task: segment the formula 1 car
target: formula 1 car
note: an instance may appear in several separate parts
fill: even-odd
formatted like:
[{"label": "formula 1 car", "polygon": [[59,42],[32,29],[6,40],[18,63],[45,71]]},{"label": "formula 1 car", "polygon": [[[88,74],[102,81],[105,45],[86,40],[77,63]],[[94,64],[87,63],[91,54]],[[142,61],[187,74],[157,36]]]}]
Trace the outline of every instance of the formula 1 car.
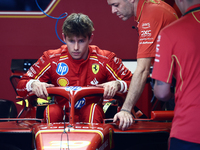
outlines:
[{"label": "formula 1 car", "polygon": [[[155,121],[158,120],[171,120],[173,116],[173,111],[153,111],[150,119],[135,119],[135,123],[125,131],[118,130],[118,123],[113,123],[110,119],[106,118],[103,123],[95,123],[75,122],[75,110],[74,105],[80,98],[88,96],[103,96],[103,88],[95,87],[67,87],[53,87],[47,89],[51,97],[60,96],[71,103],[71,108],[69,114],[69,122],[64,121],[56,123],[44,123],[43,119],[41,116],[42,112],[47,104],[38,106],[36,102],[36,95],[29,95],[27,98],[29,102],[28,107],[24,98],[19,98],[24,101],[22,109],[16,118],[0,118],[0,149],[13,150],[31,150],[35,149],[40,150],[67,150],[71,149],[78,150],[109,150],[111,149],[116,150],[121,149],[125,150],[132,149],[154,149],[163,150],[167,149],[167,142],[171,126],[171,122]],[[117,105],[124,102],[124,97],[119,93],[117,93],[114,98]]]}]

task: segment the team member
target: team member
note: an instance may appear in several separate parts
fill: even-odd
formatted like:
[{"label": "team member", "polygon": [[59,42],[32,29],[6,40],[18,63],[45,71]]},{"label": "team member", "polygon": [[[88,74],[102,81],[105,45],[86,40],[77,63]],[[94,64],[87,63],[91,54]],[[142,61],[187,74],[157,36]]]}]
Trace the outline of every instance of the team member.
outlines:
[{"label": "team member", "polygon": [[[98,84],[104,88],[104,98],[110,98],[114,96],[117,91],[124,93],[126,93],[131,80],[132,74],[123,64],[121,60],[112,52],[106,50],[102,50],[98,47],[89,45],[91,43],[93,36],[93,22],[86,15],[79,13],[80,14],[73,13],[64,21],[63,28],[63,38],[66,43],[66,45],[61,46],[61,48],[54,50],[45,51],[42,56],[38,60],[28,71],[21,79],[18,84],[17,91],[20,96],[26,96],[28,92],[33,92],[39,97],[44,98],[48,96],[46,88],[56,86],[94,86]],[[96,99],[88,100],[87,98],[87,102],[80,110],[80,115],[79,120],[85,122],[102,122],[104,116],[101,106],[96,104],[100,101],[97,97]],[[44,116],[49,116],[50,114],[50,122],[62,121],[62,115],[57,116],[55,113],[62,114],[62,107],[55,104],[56,105],[49,105],[46,109]],[[49,119],[46,117],[45,119],[49,123]],[[49,80],[52,84],[48,84]],[[94,112],[96,113],[89,113]]]},{"label": "team member", "polygon": [[183,15],[180,19],[170,25],[161,31],[158,40],[154,68],[152,77],[156,79],[155,85],[154,89],[155,95],[158,99],[165,101],[169,100],[169,98],[174,96],[170,91],[170,87],[173,75],[176,79],[175,104],[174,117],[172,123],[172,127],[170,135],[170,150],[186,150],[190,149],[195,150],[200,150],[200,121],[199,117],[200,111],[200,71],[199,67],[200,61],[200,41],[199,43],[200,36],[197,31],[200,31],[200,0],[176,0],[176,3]]},{"label": "team member", "polygon": [[137,27],[139,34],[139,39],[137,57],[137,66],[132,78],[129,91],[126,98],[125,102],[122,107],[121,111],[114,116],[114,121],[120,119],[119,127],[123,130],[127,129],[133,122],[133,119],[131,113],[131,109],[134,107],[142,92],[146,83],[146,81],[150,71],[150,67],[153,62],[153,58],[155,57],[156,45],[156,40],[160,30],[169,24],[177,19],[177,15],[173,8],[164,2],[160,0],[107,0],[108,4],[111,5],[112,13],[117,13],[115,14],[124,21],[132,17],[135,17],[135,21],[139,23]]}]

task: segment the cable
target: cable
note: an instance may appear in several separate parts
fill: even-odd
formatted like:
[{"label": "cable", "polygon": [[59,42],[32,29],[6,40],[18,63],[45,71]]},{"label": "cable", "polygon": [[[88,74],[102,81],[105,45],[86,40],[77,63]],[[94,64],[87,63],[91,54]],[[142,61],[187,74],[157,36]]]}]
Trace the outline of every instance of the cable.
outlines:
[{"label": "cable", "polygon": [[37,1],[38,0],[35,0],[36,4],[41,11],[47,16],[53,19],[62,19],[66,17],[67,17],[68,14],[66,12],[66,16],[61,17],[63,18],[57,17],[59,18],[51,16],[44,12],[39,5]]},{"label": "cable", "polygon": [[55,27],[55,29],[56,35],[61,42],[65,44],[67,44],[62,40],[61,40],[58,34],[57,30],[57,26],[58,22],[60,19],[59,18],[62,18],[63,15],[66,14],[65,17],[67,14],[68,13],[64,13],[60,15],[56,22]]},{"label": "cable", "polygon": [[42,10],[37,1],[38,0],[35,0],[36,4],[41,11],[47,16],[53,19],[57,19],[55,26],[55,30],[57,38],[63,43],[66,44],[63,40],[61,40],[58,34],[57,29],[57,25],[59,20],[67,17],[68,14],[66,12],[62,14],[58,17],[54,17],[49,15]]}]

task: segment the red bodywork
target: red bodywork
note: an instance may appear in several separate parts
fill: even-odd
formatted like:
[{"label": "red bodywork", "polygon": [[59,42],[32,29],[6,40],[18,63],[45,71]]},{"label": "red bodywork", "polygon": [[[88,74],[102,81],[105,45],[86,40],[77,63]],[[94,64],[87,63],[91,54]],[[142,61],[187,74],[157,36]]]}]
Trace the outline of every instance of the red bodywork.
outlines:
[{"label": "red bodywork", "polygon": [[[80,150],[78,149],[99,150],[108,150],[113,148],[118,149],[115,145],[119,145],[118,139],[120,141],[124,140],[122,135],[129,134],[138,137],[138,135],[144,135],[145,139],[145,135],[152,134],[152,135],[160,133],[169,134],[171,126],[171,122],[155,122],[158,118],[159,120],[164,119],[162,116],[166,117],[166,119],[172,119],[173,115],[173,111],[169,112],[165,111],[164,114],[162,111],[152,112],[152,118],[148,119],[135,119],[136,122],[126,131],[121,131],[118,127],[118,123],[99,123],[94,124],[75,122],[74,118],[74,114],[75,108],[71,107],[69,119],[69,122],[49,123],[42,123],[44,119],[36,119],[35,116],[37,110],[37,106],[29,105],[28,109],[27,109],[25,114],[25,118],[6,118],[11,122],[0,122],[0,133],[29,133],[33,135],[32,142],[32,148],[36,148],[37,150],[52,149],[56,150],[65,149],[73,149]],[[76,103],[76,101],[83,97],[92,95],[101,96],[103,95],[103,88],[93,87],[79,87],[77,88],[71,87],[71,90],[65,88],[67,87],[54,87],[52,88],[48,88],[48,93],[51,95],[59,95],[66,98],[66,100],[70,100],[72,106]],[[116,100],[123,102],[124,98],[120,93],[117,93],[115,97]],[[30,95],[29,102],[33,101],[33,96]],[[132,140],[133,144],[135,139],[127,139],[128,140]],[[114,134],[119,134],[119,137]],[[110,119],[105,119],[105,122],[108,120]],[[0,120],[6,120],[5,118]],[[154,120],[154,122],[151,121]],[[122,139],[119,138],[122,137]]]}]

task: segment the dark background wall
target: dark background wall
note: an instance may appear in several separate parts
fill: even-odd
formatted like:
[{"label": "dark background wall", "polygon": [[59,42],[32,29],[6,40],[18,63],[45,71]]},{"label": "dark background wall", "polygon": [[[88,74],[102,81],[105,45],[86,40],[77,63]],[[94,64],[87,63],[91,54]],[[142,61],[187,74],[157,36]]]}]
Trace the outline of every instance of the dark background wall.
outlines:
[{"label": "dark background wall", "polygon": [[[43,51],[50,49],[55,49],[60,47],[61,43],[56,36],[55,30],[55,26],[56,20],[42,15],[35,16],[33,15],[17,15],[17,13],[8,14],[2,11],[0,11],[0,77],[0,98],[14,100],[16,95],[10,83],[9,78],[11,74],[10,68],[12,59],[38,59],[42,55]],[[56,0],[57,4],[53,6],[51,10],[48,13],[52,16],[59,17],[62,13],[66,12],[69,14],[76,12],[76,13],[80,12],[88,15],[94,23],[95,30],[94,33],[94,39],[92,43],[99,46],[100,48],[109,50],[115,52],[120,58],[125,59],[136,59],[137,44],[138,38],[136,30],[131,28],[133,25],[136,26],[136,22],[134,22],[133,18],[125,22],[120,19],[115,15],[111,13],[111,7],[108,5],[106,0]],[[58,22],[58,33],[61,38],[61,28],[64,18]]]}]

